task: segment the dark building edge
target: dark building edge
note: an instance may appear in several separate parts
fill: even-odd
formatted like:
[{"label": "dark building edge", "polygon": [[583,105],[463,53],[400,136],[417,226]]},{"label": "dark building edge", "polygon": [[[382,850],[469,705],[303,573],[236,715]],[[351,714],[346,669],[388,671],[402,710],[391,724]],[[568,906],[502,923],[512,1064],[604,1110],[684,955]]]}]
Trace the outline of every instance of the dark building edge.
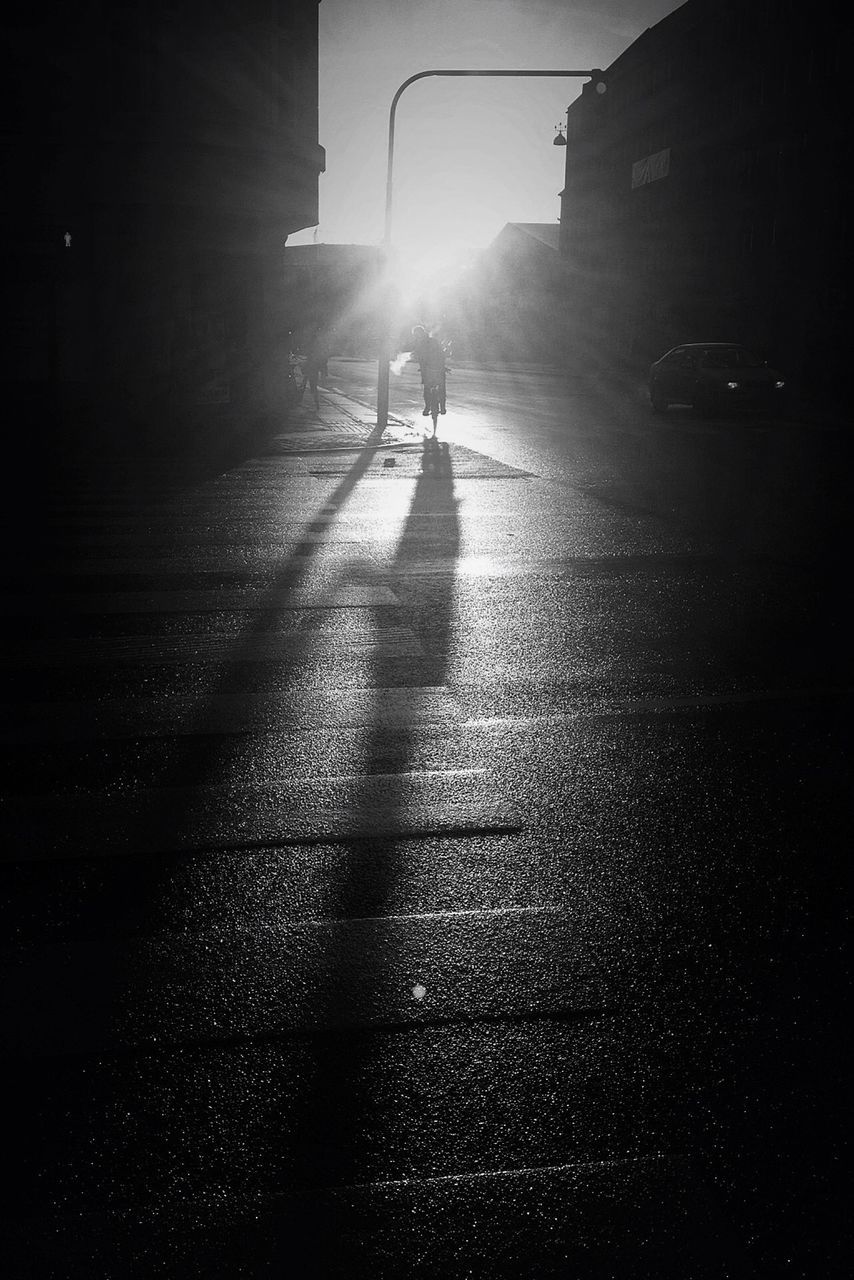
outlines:
[{"label": "dark building edge", "polygon": [[845,66],[851,21],[830,5],[804,6],[792,0],[690,0],[635,41],[604,73],[608,91],[599,95],[591,82],[568,110],[565,187],[561,195],[561,254],[569,271],[568,308],[573,318],[574,340],[604,362],[640,369],[677,342],[720,339],[746,342],[787,370],[805,396],[834,404],[847,398],[841,377],[846,365],[848,287],[851,276],[849,221],[851,178],[850,94]]},{"label": "dark building edge", "polygon": [[83,8],[46,4],[4,26],[7,66],[4,92],[2,238],[7,298],[7,333],[2,355],[4,395],[18,438],[46,434],[57,448],[90,437],[100,448],[166,446],[239,433],[280,405],[288,305],[283,293],[282,259],[287,235],[318,222],[318,181],[325,157],[318,141],[318,0],[172,0],[142,0],[120,7],[97,1]]}]

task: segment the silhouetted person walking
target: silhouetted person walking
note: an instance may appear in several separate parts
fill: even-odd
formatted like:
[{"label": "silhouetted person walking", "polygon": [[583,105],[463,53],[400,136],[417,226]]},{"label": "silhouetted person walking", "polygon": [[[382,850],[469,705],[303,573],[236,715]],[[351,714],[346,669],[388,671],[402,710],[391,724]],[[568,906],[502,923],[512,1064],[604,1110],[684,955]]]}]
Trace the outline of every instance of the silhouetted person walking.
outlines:
[{"label": "silhouetted person walking", "polygon": [[429,335],[423,325],[417,325],[412,329],[413,340],[413,353],[420,365],[425,407],[422,412],[422,416],[430,416],[429,387],[439,386],[440,413],[446,413],[446,359],[444,347],[437,339]]},{"label": "silhouetted person walking", "polygon": [[328,344],[322,330],[316,329],[309,335],[305,350],[304,374],[312,393],[315,409],[319,412],[319,402],[318,383],[320,378],[327,379]]}]

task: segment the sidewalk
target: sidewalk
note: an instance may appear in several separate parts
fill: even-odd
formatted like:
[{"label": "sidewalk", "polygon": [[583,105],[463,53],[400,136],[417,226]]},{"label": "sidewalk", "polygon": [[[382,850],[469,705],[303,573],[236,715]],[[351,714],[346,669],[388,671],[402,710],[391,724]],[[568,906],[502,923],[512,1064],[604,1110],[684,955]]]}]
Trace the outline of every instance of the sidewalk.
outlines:
[{"label": "sidewalk", "polygon": [[325,388],[319,388],[320,409],[315,411],[310,392],[306,392],[302,404],[287,414],[283,428],[274,435],[270,442],[278,451],[298,454],[358,450],[367,446],[385,448],[408,444],[421,444],[424,432],[414,424],[394,414],[388,414],[388,426],[378,436],[375,409],[340,392]]},{"label": "sidewalk", "polygon": [[178,471],[192,464],[211,465],[275,444],[276,451],[296,454],[390,447],[422,442],[420,426],[390,413],[386,429],[377,435],[375,404],[360,402],[341,392],[319,387],[320,410],[316,412],[308,388],[302,404],[289,412],[283,404],[259,410],[230,404],[203,406],[176,421],[162,420],[154,410],[138,418],[131,404],[90,414],[60,409],[45,399],[13,405],[7,462],[18,483],[37,477],[40,487],[51,467],[59,480],[80,466],[97,471],[133,466],[141,469],[170,457]]}]

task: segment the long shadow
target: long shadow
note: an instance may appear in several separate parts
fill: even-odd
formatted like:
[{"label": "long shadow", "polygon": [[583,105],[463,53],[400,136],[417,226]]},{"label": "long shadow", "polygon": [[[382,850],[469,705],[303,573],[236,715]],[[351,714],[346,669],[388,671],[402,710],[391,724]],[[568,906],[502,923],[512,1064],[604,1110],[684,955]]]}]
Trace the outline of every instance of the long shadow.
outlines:
[{"label": "long shadow", "polygon": [[[395,911],[396,884],[405,865],[409,839],[431,833],[433,814],[412,826],[413,778],[421,767],[419,747],[424,696],[445,684],[456,624],[456,572],[461,538],[449,448],[425,445],[421,474],[417,477],[410,508],[387,573],[405,621],[418,637],[424,653],[413,660],[406,689],[406,710],[390,714],[387,695],[391,673],[382,657],[375,658],[372,675],[375,690],[374,715],[365,735],[362,785],[353,796],[354,814],[364,815],[379,798],[374,829],[368,820],[361,839],[348,841],[347,869],[335,905],[335,915],[363,934],[364,950],[351,970],[345,952],[335,953],[336,926],[331,927],[326,966],[325,1018],[329,1029],[315,1038],[310,1084],[301,1097],[293,1150],[298,1181],[304,1189],[345,1187],[366,1180],[366,1154],[371,1147],[372,1089],[378,1077],[378,1055],[383,1036],[406,1028],[399,997],[415,1006],[413,987],[420,975],[395,971],[394,939],[383,920]],[[360,1273],[357,1257],[346,1252],[354,1248],[353,1236],[340,1237],[322,1202],[313,1209],[308,1200],[303,1221],[292,1225],[292,1235],[281,1243],[281,1262],[295,1238],[309,1236],[318,1245],[330,1274]],[[373,1025],[356,1026],[353,1010],[360,1002],[359,981],[375,973],[381,990],[378,1003],[372,1001]],[[367,961],[361,973],[358,960]]]},{"label": "long shadow", "polygon": [[[298,678],[313,637],[310,626],[281,632],[289,661],[252,662],[255,641],[290,613],[292,595],[308,582],[324,544],[321,536],[333,529],[340,514],[377,455],[383,430],[375,428],[344,476],[304,528],[297,543],[255,597],[242,630],[232,638],[230,650],[211,683],[199,693],[194,710],[171,741],[169,755],[146,785],[160,792],[168,808],[157,821],[151,840],[151,851],[121,858],[122,867],[135,870],[126,883],[118,884],[118,865],[107,868],[103,894],[112,906],[121,904],[126,928],[147,932],[172,923],[176,877],[189,857],[216,856],[217,852],[257,843],[230,837],[227,830],[219,837],[202,835],[216,809],[199,789],[226,776],[229,786],[234,784],[229,770],[237,738],[211,727],[210,710],[221,699],[240,707],[244,725],[257,719],[260,733],[271,729],[270,701],[284,707],[286,693]],[[130,980],[115,1012],[120,1035],[135,1039],[134,983]],[[350,565],[343,564],[324,581],[323,593],[332,596],[345,580]],[[256,847],[270,849],[276,840],[259,840]],[[97,902],[90,903],[89,916],[95,923]],[[168,828],[159,849],[157,833]],[[287,722],[275,727],[287,733]],[[289,595],[283,604],[281,597],[283,588]]]},{"label": "long shadow", "polygon": [[[244,706],[263,705],[269,693],[260,677],[255,683],[250,695],[247,691],[246,663],[250,660],[256,638],[270,629],[271,620],[281,619],[293,606],[281,603],[282,588],[295,593],[309,578],[323,543],[322,536],[334,528],[344,506],[370,467],[380,448],[382,429],[375,428],[352,465],[312,519],[304,526],[301,536],[281,565],[255,597],[252,610],[247,612],[247,621],[234,640],[228,659],[221,667],[216,679],[200,699],[196,716],[185,729],[197,782],[210,777],[227,751],[227,737],[204,733],[208,707],[214,699],[235,696],[241,699]],[[310,637],[310,631],[304,628],[288,634],[290,665],[276,664],[274,682],[278,697],[292,684]],[[163,788],[179,783],[184,773],[184,753],[179,753],[178,765],[165,769],[157,781]],[[343,576],[340,571],[326,584],[325,593],[333,595]],[[175,811],[175,825],[179,825],[181,814]]]},{"label": "long shadow", "polygon": [[[373,710],[363,736],[359,777],[349,798],[351,817],[359,832],[343,840],[331,833],[325,844],[336,844],[343,854],[337,895],[330,902],[324,942],[310,960],[311,989],[304,1004],[315,1026],[280,1038],[272,1029],[272,1043],[283,1043],[285,1060],[294,1059],[297,1083],[286,1114],[273,1119],[272,1156],[284,1180],[281,1188],[295,1193],[295,1211],[283,1203],[258,1221],[258,1265],[280,1265],[285,1275],[297,1256],[311,1257],[315,1275],[360,1275],[359,1259],[352,1254],[360,1214],[349,1218],[345,1199],[336,1203],[335,1192],[377,1174],[369,1165],[378,1054],[386,1033],[406,1027],[398,994],[410,998],[417,976],[395,971],[394,936],[382,922],[394,909],[395,890],[410,837],[430,833],[432,815],[404,835],[413,798],[413,774],[418,770],[422,702],[446,681],[455,628],[456,571],[461,537],[449,448],[426,445],[399,540],[383,572],[398,598],[399,621],[416,633],[422,649],[405,668],[378,643],[366,681],[374,692]],[[372,454],[361,455],[327,501],[328,506],[344,503],[368,468]],[[296,586],[317,544],[305,538],[277,578]],[[222,673],[217,691],[242,687],[240,671]],[[306,532],[329,528],[337,514],[330,511],[315,518]],[[388,606],[373,609],[376,629],[387,620]],[[231,1129],[230,1103],[222,1099],[225,1131]],[[236,1097],[234,1116],[246,1115],[246,1099]],[[373,975],[380,990],[364,992],[361,984]],[[217,743],[207,748],[210,768],[216,765]],[[269,1101],[259,1095],[256,1108],[263,1115]],[[299,655],[294,655],[289,681],[299,669]],[[262,622],[242,636],[246,645]],[[168,894],[171,880],[164,876],[160,889]],[[188,975],[187,994],[195,988],[194,975]],[[336,874],[317,866],[316,876]]]},{"label": "long shadow", "polygon": [[[434,447],[426,441],[410,507],[387,573],[407,626],[416,634],[424,653],[414,659],[408,673],[413,683],[398,687],[407,689],[407,711],[390,722],[384,698],[401,672],[377,656],[373,665],[375,697],[373,718],[365,737],[363,771],[364,780],[383,778],[381,819],[386,831],[393,833],[405,818],[412,790],[409,772],[416,754],[424,695],[445,684],[455,625],[456,576],[460,542],[459,521],[450,453],[447,445]],[[384,846],[390,857],[374,859],[376,836],[367,830],[366,841],[355,846],[366,875],[351,875],[341,890],[339,915],[372,918],[383,914],[389,897],[399,842],[393,835]],[[356,806],[367,809],[366,798],[377,790],[371,784],[363,796],[355,796]]]},{"label": "long shadow", "polygon": [[[363,739],[362,780],[352,795],[353,814],[365,815],[382,776],[382,815],[375,832],[364,822],[358,839],[335,841],[345,854],[345,872],[331,914],[341,920],[373,920],[387,914],[405,852],[404,839],[394,833],[405,823],[412,787],[408,772],[416,766],[421,701],[426,691],[444,684],[454,627],[455,574],[459,545],[459,525],[448,449],[426,452],[399,540],[385,571],[399,598],[402,618],[420,638],[424,653],[413,658],[404,677],[412,698],[407,711],[389,714],[384,690],[399,683],[400,661],[377,649],[368,679],[375,690],[374,708]],[[353,976],[335,942],[342,930],[331,927],[327,954],[314,972],[317,1032],[290,1038],[304,1067],[292,1104],[290,1132],[285,1116],[272,1158],[288,1170],[287,1183],[298,1190],[348,1185],[359,1176],[366,1128],[372,1123],[369,1091],[376,1032],[353,1025]],[[245,661],[257,635],[269,629],[271,618],[286,611],[280,600],[283,585],[294,590],[306,582],[322,543],[312,536],[330,530],[377,455],[381,434],[377,430],[305,528],[301,538],[256,600],[256,606],[212,685],[198,698],[199,737],[188,724],[187,748],[166,763],[154,786],[183,785],[189,762],[197,781],[214,777],[231,750],[229,737],[203,731],[209,701],[222,696],[247,697]],[[144,1093],[146,1074],[162,1048],[146,1046],[146,1025],[156,1001],[169,1002],[166,1037],[157,1036],[170,1060],[168,1025],[180,1025],[182,1008],[200,992],[199,976],[208,966],[228,968],[228,954],[211,962],[206,951],[195,961],[191,946],[186,979],[168,991],[155,990],[158,973],[116,972],[111,979],[117,1029],[130,1049],[138,1039],[142,1066],[128,1069],[122,1088],[125,1106],[142,1124],[151,1107]],[[184,852],[107,860],[133,884],[133,901],[126,903],[128,917],[144,929],[171,917],[170,902],[183,863],[197,852],[190,841]],[[252,698],[263,702],[274,682],[277,701],[298,676],[310,635],[298,633],[289,649],[289,668],[277,666],[274,676],[253,678]],[[112,1185],[132,1196],[138,1160],[145,1175],[146,1147],[110,1138]],[[229,1133],[232,1121],[265,1112],[270,1101],[260,1094],[268,1082],[263,1068],[256,1080],[258,1100],[220,1098],[212,1127]],[[277,1226],[266,1243],[270,1253],[281,1252],[283,1266],[293,1264],[293,1243],[303,1228],[294,1224],[286,1237]],[[198,811],[191,798],[186,807],[175,803],[169,815],[172,830],[191,835]],[[179,1165],[191,1156],[179,1131],[164,1117],[162,1141]],[[411,574],[413,565],[439,561],[435,573]],[[344,566],[323,585],[331,593],[347,574]],[[116,904],[109,880],[102,899],[107,910]],[[374,972],[383,948],[373,945]],[[309,1213],[304,1224],[316,1248]],[[102,1069],[109,1089],[112,1069],[106,1064]],[[368,924],[366,945],[377,936]],[[377,607],[373,620],[379,625],[383,615]]]},{"label": "long shadow", "polygon": [[[197,779],[211,778],[231,749],[231,739],[204,731],[209,701],[223,695],[246,697],[247,665],[240,660],[247,655],[257,634],[269,628],[271,617],[282,614],[281,587],[298,588],[307,579],[324,544],[314,536],[329,531],[374,461],[381,445],[382,430],[375,428],[345,474],[324,498],[292,551],[261,590],[242,632],[234,638],[232,651],[211,685],[200,695],[195,716],[173,754],[149,785],[161,788],[184,784],[188,765]],[[183,864],[195,853],[191,839],[183,853],[173,853],[180,841],[170,840],[144,854],[92,860],[86,872],[86,892],[75,930],[91,932],[95,937],[113,931],[118,918],[122,935],[156,932],[175,921],[170,900]],[[144,1056],[151,1051],[147,1043],[152,1011],[164,1010],[168,1026],[180,1019],[182,1002],[191,1000],[198,989],[193,973],[172,992],[157,989],[157,969],[141,972],[137,961],[125,960],[118,948],[111,971],[98,979],[95,1006],[110,1016],[114,1033],[130,1050],[136,1043]],[[113,1188],[126,1189],[136,1178],[135,1164],[146,1159],[144,1143],[128,1148],[122,1139],[119,1148],[103,1154],[102,1166]],[[186,806],[177,791],[178,801],[170,801],[168,820],[172,832],[191,836],[197,810],[191,796]],[[290,684],[298,670],[308,636],[297,636],[289,646],[290,666],[278,665],[274,676],[277,695]],[[28,1150],[49,1182],[55,1159],[53,1136],[31,1144]],[[127,1104],[142,1125],[150,1107],[142,1085],[125,1087]],[[74,885],[78,863],[57,862],[57,881]],[[252,700],[263,700],[266,685],[269,694],[273,678],[253,675]],[[110,1090],[113,1068],[104,1063],[91,1076]],[[343,565],[324,589],[333,591],[347,569]],[[77,1106],[76,1085],[69,1084],[68,1109]],[[199,955],[200,967],[210,963],[205,955]],[[43,880],[34,876],[35,893]],[[81,1115],[88,1101],[79,1100]]]}]

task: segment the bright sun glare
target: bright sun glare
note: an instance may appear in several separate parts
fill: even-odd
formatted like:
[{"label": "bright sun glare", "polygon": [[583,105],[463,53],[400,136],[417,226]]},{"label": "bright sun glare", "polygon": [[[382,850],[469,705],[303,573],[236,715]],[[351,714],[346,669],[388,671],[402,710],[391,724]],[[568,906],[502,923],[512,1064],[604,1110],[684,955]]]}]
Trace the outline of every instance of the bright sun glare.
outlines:
[{"label": "bright sun glare", "polygon": [[400,301],[405,305],[410,305],[426,294],[446,285],[452,285],[470,264],[476,251],[473,246],[458,239],[451,237],[436,241],[406,242],[395,246],[392,261],[392,273],[399,292]]}]

